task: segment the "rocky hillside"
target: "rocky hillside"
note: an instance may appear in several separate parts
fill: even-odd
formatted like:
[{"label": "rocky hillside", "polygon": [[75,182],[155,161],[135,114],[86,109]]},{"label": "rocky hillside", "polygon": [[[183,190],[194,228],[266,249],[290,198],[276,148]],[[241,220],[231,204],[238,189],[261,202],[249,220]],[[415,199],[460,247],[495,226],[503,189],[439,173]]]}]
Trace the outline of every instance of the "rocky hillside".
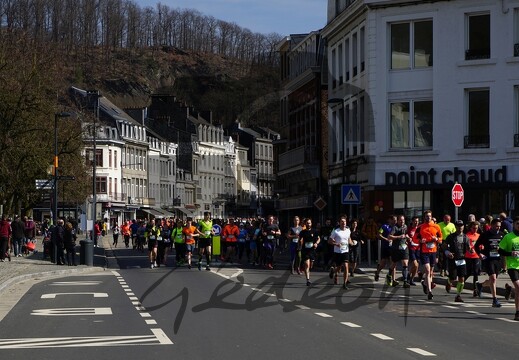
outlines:
[{"label": "rocky hillside", "polygon": [[176,48],[164,47],[159,49],[137,50],[118,49],[107,54],[105,49],[93,49],[87,54],[78,54],[68,57],[65,64],[66,74],[65,82],[88,89],[98,89],[107,97],[120,107],[135,107],[146,106],[152,93],[170,93],[201,110],[213,110],[213,120],[227,124],[237,119],[246,124],[267,125],[276,129],[278,114],[278,93],[279,84],[277,68],[262,66],[248,66],[234,59],[212,54],[182,51]]}]

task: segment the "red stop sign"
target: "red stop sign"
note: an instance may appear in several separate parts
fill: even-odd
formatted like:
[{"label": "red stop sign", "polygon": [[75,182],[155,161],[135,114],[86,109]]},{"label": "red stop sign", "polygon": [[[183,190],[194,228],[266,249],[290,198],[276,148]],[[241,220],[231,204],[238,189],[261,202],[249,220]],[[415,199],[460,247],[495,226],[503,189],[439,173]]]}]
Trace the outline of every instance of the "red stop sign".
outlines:
[{"label": "red stop sign", "polygon": [[461,184],[457,183],[453,186],[452,191],[452,199],[453,203],[456,207],[460,207],[462,204],[464,200],[464,190]]}]

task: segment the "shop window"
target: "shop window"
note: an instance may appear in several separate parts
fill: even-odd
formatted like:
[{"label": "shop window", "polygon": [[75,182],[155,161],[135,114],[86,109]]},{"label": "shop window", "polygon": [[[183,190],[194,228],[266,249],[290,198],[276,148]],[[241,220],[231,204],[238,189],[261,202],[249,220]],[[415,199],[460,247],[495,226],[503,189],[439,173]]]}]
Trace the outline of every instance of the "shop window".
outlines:
[{"label": "shop window", "polygon": [[432,148],[433,142],[433,110],[432,101],[410,101],[406,102],[395,102],[390,104],[391,119],[390,122],[390,149],[423,149]]}]

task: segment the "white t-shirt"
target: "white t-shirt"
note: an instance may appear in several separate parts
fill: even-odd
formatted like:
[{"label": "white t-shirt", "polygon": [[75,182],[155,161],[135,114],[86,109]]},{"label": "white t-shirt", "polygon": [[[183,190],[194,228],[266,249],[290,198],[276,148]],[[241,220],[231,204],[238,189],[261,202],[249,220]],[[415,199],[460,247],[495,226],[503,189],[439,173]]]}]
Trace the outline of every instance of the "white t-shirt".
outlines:
[{"label": "white t-shirt", "polygon": [[335,244],[334,249],[334,253],[347,253],[349,250],[349,241],[351,234],[349,227],[346,227],[343,231],[339,228],[334,230],[330,236],[333,240]]}]

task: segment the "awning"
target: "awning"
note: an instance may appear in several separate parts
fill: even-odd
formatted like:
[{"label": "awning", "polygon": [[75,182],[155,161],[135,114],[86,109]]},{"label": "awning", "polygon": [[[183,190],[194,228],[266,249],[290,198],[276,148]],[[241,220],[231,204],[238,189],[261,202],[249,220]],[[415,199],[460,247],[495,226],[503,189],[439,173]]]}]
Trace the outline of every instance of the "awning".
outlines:
[{"label": "awning", "polygon": [[177,210],[183,213],[188,216],[193,216],[194,212],[190,210],[183,207],[175,207],[175,210]]},{"label": "awning", "polygon": [[165,209],[160,209],[160,212],[162,212],[164,216],[169,218],[171,217],[175,217],[175,214]]},{"label": "awning", "polygon": [[150,208],[140,208],[140,210],[156,217],[162,217],[163,215],[162,213]]}]

